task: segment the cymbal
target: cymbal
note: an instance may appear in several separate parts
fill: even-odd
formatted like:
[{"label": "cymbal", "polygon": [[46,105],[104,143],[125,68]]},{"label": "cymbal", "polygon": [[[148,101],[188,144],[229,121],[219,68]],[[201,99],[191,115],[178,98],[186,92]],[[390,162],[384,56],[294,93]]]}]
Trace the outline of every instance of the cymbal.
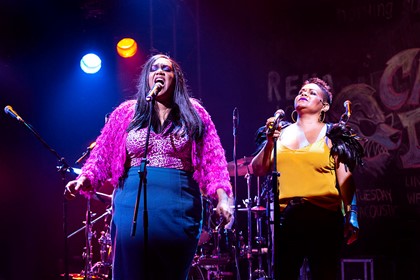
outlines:
[{"label": "cymbal", "polygon": [[251,211],[256,212],[261,212],[266,211],[266,208],[262,206],[255,206],[251,208]]},{"label": "cymbal", "polygon": [[[247,174],[252,174],[251,170],[250,170],[249,166],[253,158],[254,157],[242,157],[244,158],[237,159],[237,170],[238,176],[244,176]],[[236,162],[232,161],[228,163],[228,171],[230,176],[235,176],[235,163]]]},{"label": "cymbal", "polygon": [[[251,212],[262,212],[266,211],[266,208],[262,206],[255,206],[251,208]],[[248,208],[241,208],[239,209],[237,210],[239,211],[248,211]]]},{"label": "cymbal", "polygon": [[82,174],[81,173],[81,169],[80,168],[70,167],[72,168],[68,169],[70,173],[71,172],[75,174],[78,175]]},{"label": "cymbal", "polygon": [[95,194],[91,197],[94,198],[96,200],[98,200],[104,203],[108,203],[107,204],[112,202],[112,195],[111,195],[104,193],[99,192],[95,192]]},{"label": "cymbal", "polygon": [[[81,174],[81,170],[80,168],[70,167],[66,169],[66,171],[75,175],[79,175]],[[57,168],[59,171],[61,167],[62,168],[61,166],[57,166]]]}]

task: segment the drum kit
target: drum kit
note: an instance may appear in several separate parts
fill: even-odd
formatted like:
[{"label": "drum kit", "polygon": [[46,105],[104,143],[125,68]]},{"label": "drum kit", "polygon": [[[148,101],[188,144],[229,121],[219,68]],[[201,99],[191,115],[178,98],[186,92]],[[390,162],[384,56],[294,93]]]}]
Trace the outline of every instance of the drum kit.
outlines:
[{"label": "drum kit", "polygon": [[[235,221],[237,213],[247,213],[246,237],[239,227],[234,225],[237,221],[226,224],[216,213],[215,202],[207,196],[202,196],[203,214],[202,230],[198,242],[198,247],[189,271],[188,280],[202,280],[235,279],[235,275],[241,274],[240,267],[247,267],[246,279],[250,280],[257,279],[271,279],[271,225],[271,217],[266,213],[270,207],[264,207],[261,201],[266,200],[268,204],[272,201],[269,196],[271,192],[266,180],[261,185],[257,176],[257,194],[255,198],[251,198],[251,175],[250,164],[253,157],[246,157],[239,159],[236,163],[228,162],[228,170],[231,177],[236,173],[246,179],[247,191],[247,198],[243,200],[244,207],[232,201],[230,207],[235,208]],[[94,219],[90,209],[90,199],[87,199],[86,224],[66,237],[69,238],[84,230],[86,243],[82,256],[85,264],[80,273],[70,273],[70,279],[97,279],[102,280],[111,279],[112,267],[112,252],[110,228],[109,222],[113,213],[110,206],[103,214]],[[111,205],[112,195],[97,192],[92,198],[102,202],[107,205]],[[98,241],[100,261],[93,263],[93,246],[92,242],[95,237]],[[105,220],[104,227],[99,236],[92,230],[93,225],[103,219]],[[242,265],[242,261],[246,261],[246,265]],[[76,174],[78,169],[73,169]]]},{"label": "drum kit", "polygon": [[[95,279],[102,280],[111,279],[112,265],[112,244],[110,228],[110,222],[112,214],[112,210],[111,206],[107,208],[103,214],[93,219],[91,219],[97,215],[91,212],[91,199],[97,200],[107,205],[111,205],[112,199],[112,195],[100,192],[96,192],[90,199],[87,199],[87,205],[85,225],[67,236],[68,239],[80,232],[84,231],[86,244],[82,255],[84,262],[84,267],[80,273],[71,273],[68,275],[70,279],[76,280],[87,279]],[[100,260],[93,264],[93,238],[97,238]],[[103,226],[103,230],[100,231],[100,235],[98,238],[96,231],[93,231],[93,225],[101,220],[104,220]]]},{"label": "drum kit", "polygon": [[[247,213],[247,236],[243,235],[239,227],[235,226],[223,224],[217,214],[213,213],[215,209],[213,201],[207,197],[203,196],[203,226],[199,241],[198,248],[187,279],[190,280],[241,279],[234,275],[242,275],[249,280],[272,279],[271,256],[271,217],[267,214],[267,210],[271,207],[265,207],[261,204],[264,199],[270,204],[272,200],[270,196],[271,192],[270,187],[267,183],[269,178],[262,184],[257,176],[257,195],[253,200],[251,197],[251,175],[250,164],[253,157],[244,157],[236,161],[236,168],[234,162],[228,162],[228,170],[231,177],[237,172],[238,176],[242,176],[246,179],[248,195],[243,201],[245,207],[233,206],[238,213]],[[240,267],[247,267],[246,277],[244,271],[240,271]],[[260,193],[260,185],[265,189]],[[243,260],[246,261],[246,265],[241,265]],[[252,232],[255,228],[255,234]]]}]

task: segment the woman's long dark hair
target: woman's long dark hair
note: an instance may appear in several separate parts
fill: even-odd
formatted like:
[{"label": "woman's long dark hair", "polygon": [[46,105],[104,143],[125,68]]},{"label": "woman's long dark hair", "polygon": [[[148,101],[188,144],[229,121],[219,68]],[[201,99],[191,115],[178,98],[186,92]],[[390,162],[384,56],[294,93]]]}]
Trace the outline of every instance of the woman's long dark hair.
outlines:
[{"label": "woman's long dark hair", "polygon": [[[150,88],[148,80],[150,72],[150,68],[157,59],[162,58],[168,59],[172,62],[174,74],[175,84],[173,96],[173,107],[169,116],[167,117],[172,121],[173,127],[172,133],[173,132],[181,136],[188,135],[191,139],[196,140],[201,139],[204,133],[204,125],[200,117],[191,103],[188,88],[182,71],[178,63],[176,62],[168,56],[163,54],[156,54],[149,58],[143,66],[143,68],[140,74],[137,86],[137,104],[135,113],[132,121],[127,130],[138,129],[147,127],[150,116],[150,108],[152,102],[146,102],[146,96],[149,92]],[[152,117],[152,125],[155,129],[160,126],[159,118],[155,110],[153,110]]]}]

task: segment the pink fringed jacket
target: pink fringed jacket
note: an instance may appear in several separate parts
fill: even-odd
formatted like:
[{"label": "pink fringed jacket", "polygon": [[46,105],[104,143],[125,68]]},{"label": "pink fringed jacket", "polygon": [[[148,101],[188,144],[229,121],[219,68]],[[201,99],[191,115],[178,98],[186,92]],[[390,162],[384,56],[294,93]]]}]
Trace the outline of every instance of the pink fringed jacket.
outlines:
[{"label": "pink fringed jacket", "polygon": [[[127,156],[126,146],[127,132],[127,128],[131,121],[134,115],[136,104],[136,100],[131,100],[121,103],[111,114],[109,120],[102,130],[96,141],[96,145],[90,155],[83,167],[80,175],[89,178],[94,189],[98,190],[105,181],[107,181],[114,186],[118,186],[119,179],[124,175]],[[192,143],[192,162],[194,170],[193,177],[198,183],[202,193],[211,197],[217,198],[216,191],[220,188],[224,189],[228,196],[232,196],[232,189],[228,172],[224,149],[223,149],[214,124],[211,119],[208,113],[197,100],[191,98],[191,102],[201,118],[205,127],[205,132],[201,141]]]}]

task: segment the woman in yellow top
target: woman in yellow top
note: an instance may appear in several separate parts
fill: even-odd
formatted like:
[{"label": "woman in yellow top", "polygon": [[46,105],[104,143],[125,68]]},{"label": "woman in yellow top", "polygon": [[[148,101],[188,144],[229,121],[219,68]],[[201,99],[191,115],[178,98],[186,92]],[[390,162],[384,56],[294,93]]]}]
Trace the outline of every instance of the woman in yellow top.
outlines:
[{"label": "woman in yellow top", "polygon": [[[295,122],[285,127],[277,124],[273,125],[275,121],[274,116],[266,120],[266,141],[262,148],[254,158],[251,164],[254,176],[267,176],[273,169],[273,161],[275,157],[278,175],[278,201],[280,205],[279,224],[275,229],[275,249],[276,280],[290,279],[297,280],[305,256],[307,258],[312,279],[317,280],[335,280],[338,276],[341,244],[347,237],[347,244],[354,242],[358,236],[357,209],[355,198],[355,187],[351,172],[356,163],[360,163],[362,152],[357,144],[352,140],[356,147],[356,152],[351,152],[349,146],[344,145],[342,141],[334,141],[340,138],[330,134],[332,126],[324,123],[325,113],[329,110],[332,100],[330,88],[326,82],[318,78],[311,78],[304,83],[294,101],[295,110],[297,114]],[[276,157],[273,156],[274,145],[276,145]],[[352,137],[347,128],[347,139]],[[351,154],[356,155],[357,159],[347,156]],[[346,130],[346,126],[341,123],[341,129]],[[347,211],[346,218],[343,220],[343,213]],[[335,125],[334,130],[341,130]]]}]

